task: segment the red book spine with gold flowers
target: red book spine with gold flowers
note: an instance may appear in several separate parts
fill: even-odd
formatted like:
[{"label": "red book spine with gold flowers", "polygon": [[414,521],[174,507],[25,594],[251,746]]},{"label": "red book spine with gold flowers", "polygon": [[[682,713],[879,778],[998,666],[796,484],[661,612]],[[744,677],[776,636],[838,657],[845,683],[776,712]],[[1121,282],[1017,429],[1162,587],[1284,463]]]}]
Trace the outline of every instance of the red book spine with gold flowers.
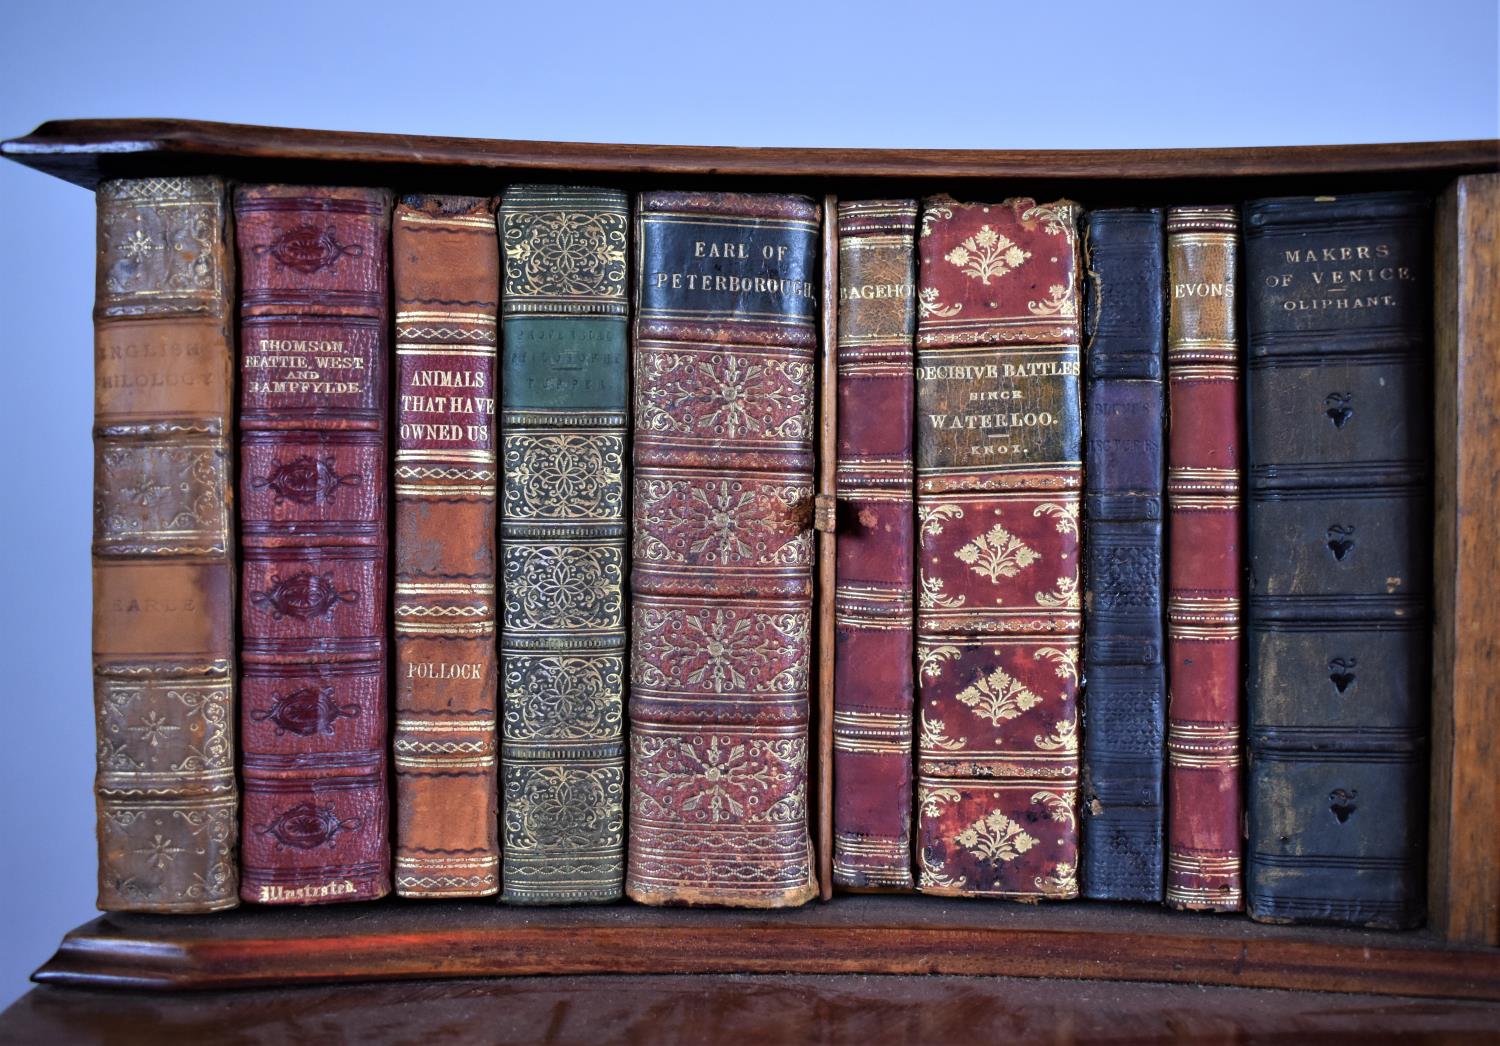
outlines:
[{"label": "red book spine with gold flowers", "polygon": [[629,706],[631,757],[627,893],[642,903],[782,907],[804,903],[817,893],[807,815],[812,562],[814,356],[817,346],[819,209],[805,196],[651,191],[640,196],[637,224],[631,682]]},{"label": "red book spine with gold flowers", "polygon": [[234,198],[241,277],[241,396],[239,489],[242,531],[241,646],[242,899],[267,904],[308,904],[373,899],[389,892],[386,693],[387,515],[386,461],[389,193],[383,189],[270,186],[241,187]]},{"label": "red book spine with gold flowers", "polygon": [[1241,475],[1243,460],[1242,354],[1236,326],[1238,219],[1235,207],[1172,207],[1166,217],[1169,311],[1166,362],[1170,408],[1167,480],[1168,538],[1167,648],[1169,684],[1167,746],[1168,809],[1166,903],[1177,908],[1236,911],[1242,907],[1242,800],[1240,747],[1242,530]]},{"label": "red book spine with gold flowers", "polygon": [[1027,198],[985,206],[939,197],[926,200],[918,242],[920,265],[917,344],[918,663],[917,884],[922,893],[1063,900],[1078,896],[1077,792],[1079,771],[1077,700],[1080,650],[1079,517],[1082,480],[1081,452],[1078,208],[1068,201],[1039,205]]},{"label": "red book spine with gold flowers", "polygon": [[839,506],[835,603],[834,790],[834,883],[849,888],[910,888],[913,884],[911,851],[913,652],[913,363],[916,200],[839,202],[838,433],[837,487]]}]

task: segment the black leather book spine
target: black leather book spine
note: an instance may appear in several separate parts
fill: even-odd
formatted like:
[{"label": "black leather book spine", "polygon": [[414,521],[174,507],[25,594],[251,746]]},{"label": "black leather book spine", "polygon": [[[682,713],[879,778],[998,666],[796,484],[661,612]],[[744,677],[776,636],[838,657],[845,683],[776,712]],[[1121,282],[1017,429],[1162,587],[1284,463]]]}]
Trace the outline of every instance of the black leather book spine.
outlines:
[{"label": "black leather book spine", "polygon": [[1419,193],[1264,199],[1246,210],[1249,470],[1249,748],[1247,907],[1252,918],[1270,922],[1326,922],[1401,929],[1419,923],[1423,915],[1431,539],[1430,198]]},{"label": "black leather book spine", "polygon": [[1086,397],[1085,430],[1085,588],[1082,895],[1097,899],[1160,902],[1163,878],[1163,743],[1166,682],[1163,658],[1163,364],[1164,308],[1163,216],[1158,209],[1129,209],[1093,211],[1086,220],[1087,296],[1085,318]]}]

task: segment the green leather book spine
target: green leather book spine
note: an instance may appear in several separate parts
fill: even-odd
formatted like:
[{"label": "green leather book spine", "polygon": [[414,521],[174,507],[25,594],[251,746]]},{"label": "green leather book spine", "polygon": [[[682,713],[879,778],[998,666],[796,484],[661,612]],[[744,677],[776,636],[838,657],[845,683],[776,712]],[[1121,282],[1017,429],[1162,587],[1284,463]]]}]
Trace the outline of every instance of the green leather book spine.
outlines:
[{"label": "green leather book spine", "polygon": [[498,219],[503,255],[501,432],[503,479],[501,523],[502,586],[502,900],[516,904],[607,902],[619,899],[623,891],[625,606],[623,592],[626,529],[623,467],[626,441],[628,199],[611,190],[521,185],[506,191]]}]

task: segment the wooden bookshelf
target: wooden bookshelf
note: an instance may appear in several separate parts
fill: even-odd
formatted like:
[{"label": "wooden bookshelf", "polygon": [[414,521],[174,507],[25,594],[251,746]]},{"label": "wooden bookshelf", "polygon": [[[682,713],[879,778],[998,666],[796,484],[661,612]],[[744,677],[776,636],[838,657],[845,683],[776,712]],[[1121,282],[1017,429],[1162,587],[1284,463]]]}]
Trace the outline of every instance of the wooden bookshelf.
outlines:
[{"label": "wooden bookshelf", "polygon": [[160,989],[259,987],[351,981],[519,975],[634,974],[946,974],[1139,981],[1500,1000],[1500,950],[1480,946],[1448,947],[1433,934],[1266,926],[1239,917],[1174,913],[1154,906],[1082,902],[1046,906],[908,896],[842,896],[781,913],[652,908],[633,905],[523,909],[482,902],[387,901],[309,908],[242,909],[210,916],[105,915],[68,934],[57,953],[34,976],[40,983]]},{"label": "wooden bookshelf", "polygon": [[[826,197],[930,193],[1069,195],[1088,206],[1233,201],[1264,195],[1421,188],[1438,198],[1435,397],[1436,493],[1431,829],[1428,927],[1407,933],[1258,925],[1242,917],[1185,915],[1152,907],[1074,903],[1040,906],[916,897],[835,896],[825,903],[785,912],[662,910],[623,905],[565,909],[508,909],[486,902],[384,902],[303,910],[253,908],[198,918],[105,915],[70,933],[35,979],[50,984],[172,989],[321,984],[344,981],[587,974],[949,974],[1091,979],[1500,1000],[1500,762],[1493,750],[1500,725],[1498,563],[1500,552],[1500,173],[1500,144],[1493,140],[1321,147],[1121,151],[982,151],[773,149],[551,143],[328,132],[169,120],[56,121],[0,145],[5,157],[88,188],[104,177],[212,173],[235,179],[388,185],[399,190],[494,192],[509,181],[576,179],[622,187],[787,189]],[[828,731],[820,730],[818,849],[826,873]],[[818,652],[822,722],[832,708],[827,638]],[[824,585],[837,535],[819,538]],[[823,434],[832,438],[831,388],[825,388]]]}]

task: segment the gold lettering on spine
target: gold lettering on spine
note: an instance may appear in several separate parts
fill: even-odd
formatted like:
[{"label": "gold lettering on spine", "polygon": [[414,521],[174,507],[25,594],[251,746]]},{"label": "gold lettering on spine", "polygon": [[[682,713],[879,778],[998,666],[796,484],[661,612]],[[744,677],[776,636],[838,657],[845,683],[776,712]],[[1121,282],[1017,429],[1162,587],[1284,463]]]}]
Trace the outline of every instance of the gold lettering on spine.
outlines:
[{"label": "gold lettering on spine", "polygon": [[484,667],[476,663],[458,664],[412,662],[407,664],[406,677],[411,678],[445,680],[450,679],[479,680]]},{"label": "gold lettering on spine", "polygon": [[494,238],[493,201],[470,197],[413,197],[398,205],[393,236],[396,350],[398,369],[395,470],[397,575],[392,612],[397,647],[395,729],[391,747],[398,792],[394,883],[400,896],[469,897],[495,894],[499,887],[498,827],[494,818],[498,750],[495,705],[497,585],[493,564],[497,458],[492,432],[496,389],[499,250]]},{"label": "gold lettering on spine", "polygon": [[925,365],[918,368],[918,378],[925,381],[951,379],[970,381],[984,379],[1047,376],[1079,376],[1081,372],[1079,360],[1064,360],[978,365]]},{"label": "gold lettering on spine", "polygon": [[857,300],[907,299],[913,296],[914,288],[910,283],[893,284],[888,283],[841,286],[839,290],[840,301]]},{"label": "gold lettering on spine", "polygon": [[1028,443],[1017,434],[1055,428],[1061,424],[1061,418],[1053,411],[1020,409],[1004,411],[984,409],[974,413],[971,408],[993,404],[1009,404],[1020,408],[1035,390],[1027,385],[1003,384],[999,387],[983,387],[987,384],[1048,379],[1075,378],[1081,375],[1080,361],[1075,358],[977,364],[931,363],[916,367],[918,380],[928,382],[951,382],[960,387],[947,397],[947,402],[959,406],[959,411],[929,411],[923,415],[931,431],[938,433],[974,432],[983,436],[984,442],[967,445],[964,451],[971,459],[986,460],[1009,458],[1024,453]]},{"label": "gold lettering on spine", "polygon": [[652,276],[655,287],[703,293],[748,293],[767,294],[816,300],[816,287],[813,281],[772,277],[727,275],[714,273],[690,273],[657,271]]},{"label": "gold lettering on spine", "polygon": [[[1264,286],[1276,290],[1287,290],[1291,295],[1278,304],[1283,312],[1351,311],[1398,307],[1405,301],[1403,291],[1417,288],[1417,275],[1406,265],[1378,264],[1390,258],[1392,250],[1388,243],[1283,249],[1281,253],[1285,265],[1298,268],[1293,271],[1270,273],[1263,277]],[[1347,262],[1355,262],[1353,266],[1340,265]],[[1311,280],[1310,289],[1303,280]]]},{"label": "gold lettering on spine", "polygon": [[241,363],[246,371],[282,372],[277,380],[271,380],[269,376],[248,380],[250,391],[259,394],[285,393],[318,395],[357,394],[362,390],[362,380],[344,381],[327,380],[325,372],[364,371],[364,360],[360,355],[346,356],[348,349],[343,340],[261,339],[256,343],[256,351],[245,355]]},{"label": "gold lettering on spine", "polygon": [[285,887],[277,885],[261,885],[257,899],[259,903],[281,903],[334,897],[356,893],[357,889],[352,881],[345,879],[298,887]]},{"label": "gold lettering on spine", "polygon": [[1177,283],[1173,285],[1173,298],[1178,299],[1198,297],[1202,298],[1223,298],[1232,296],[1232,289],[1226,288],[1226,284],[1219,282],[1199,282],[1197,283]]}]

